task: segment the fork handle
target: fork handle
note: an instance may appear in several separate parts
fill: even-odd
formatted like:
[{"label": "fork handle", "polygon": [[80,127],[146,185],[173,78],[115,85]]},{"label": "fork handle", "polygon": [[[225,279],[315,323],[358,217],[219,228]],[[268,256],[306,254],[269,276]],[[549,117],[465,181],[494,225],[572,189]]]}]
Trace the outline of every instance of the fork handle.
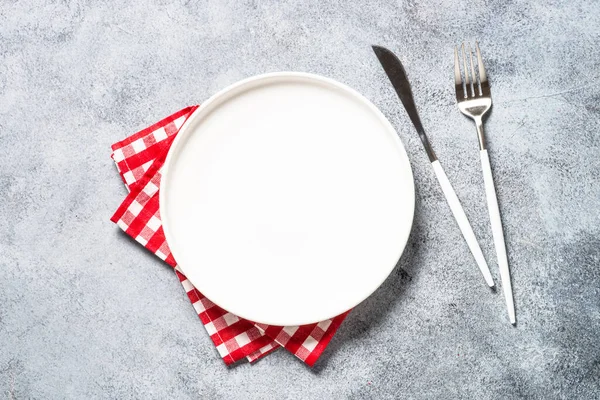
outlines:
[{"label": "fork handle", "polygon": [[510,321],[514,325],[516,322],[515,311],[512,291],[510,274],[501,219],[491,168],[489,157],[487,150],[483,148],[480,152],[487,202],[493,236],[504,294]]},{"label": "fork handle", "polygon": [[486,150],[486,143],[483,125],[482,117],[480,116],[474,118],[475,123],[477,131],[479,146],[479,147],[481,151]]},{"label": "fork handle", "polygon": [[485,280],[489,287],[494,287],[494,283],[490,271],[471,226],[457,196],[447,176],[438,160],[431,163],[436,176],[444,194],[448,204],[466,242]]}]

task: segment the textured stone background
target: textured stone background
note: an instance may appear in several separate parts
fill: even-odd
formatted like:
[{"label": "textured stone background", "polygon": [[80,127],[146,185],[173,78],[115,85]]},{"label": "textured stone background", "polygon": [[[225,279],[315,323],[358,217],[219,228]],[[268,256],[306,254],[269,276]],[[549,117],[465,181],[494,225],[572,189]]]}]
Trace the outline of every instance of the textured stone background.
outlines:
[{"label": "textured stone background", "polygon": [[[0,0],[0,398],[198,398],[215,399],[462,398],[485,399],[528,398],[598,398],[600,394],[600,106],[600,4],[588,0],[386,1],[272,1],[56,2]],[[170,268],[125,237],[108,219],[126,193],[108,154],[110,144],[187,105],[200,102],[225,85],[254,74],[280,70],[297,70],[322,74],[349,84],[370,98],[393,122],[410,155],[417,185],[416,215],[412,236],[398,267],[379,291],[353,311],[315,368],[311,369],[281,350],[254,365],[242,364],[229,369],[222,363]],[[425,127],[468,213],[498,282],[498,276],[485,203],[474,127],[455,107],[452,79],[452,47],[463,39],[479,39],[493,85],[494,107],[486,126],[506,234],[518,314],[518,327],[508,325],[501,292],[488,292],[452,218],[420,144],[369,45],[377,43],[396,51],[407,68]]]}]

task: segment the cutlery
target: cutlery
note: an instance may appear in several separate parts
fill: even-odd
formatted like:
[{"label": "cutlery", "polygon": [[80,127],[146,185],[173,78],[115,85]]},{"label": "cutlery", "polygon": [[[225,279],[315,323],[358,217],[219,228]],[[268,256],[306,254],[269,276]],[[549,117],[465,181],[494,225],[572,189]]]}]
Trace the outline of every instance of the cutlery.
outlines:
[{"label": "cutlery", "polygon": [[403,67],[399,59],[388,49],[378,46],[371,46],[398,95],[412,122],[417,132],[424,147],[449,206],[467,244],[486,282],[490,287],[494,287],[494,283],[489,269],[475,235],[457,196],[430,144],[420,120],[412,94],[409,82]]},{"label": "cutlery", "polygon": [[[482,118],[488,112],[492,105],[491,94],[478,43],[476,41],[475,46],[478,68],[478,78],[476,75],[470,43],[466,54],[464,42],[461,47],[464,70],[464,86],[461,74],[458,49],[455,47],[454,55],[456,96],[458,107],[463,114],[474,120],[477,132],[488,208],[503,289],[508,311],[510,322],[515,325],[516,319],[512,290],[510,274],[501,219],[485,137]],[[470,60],[470,71],[467,64],[467,53]]]}]

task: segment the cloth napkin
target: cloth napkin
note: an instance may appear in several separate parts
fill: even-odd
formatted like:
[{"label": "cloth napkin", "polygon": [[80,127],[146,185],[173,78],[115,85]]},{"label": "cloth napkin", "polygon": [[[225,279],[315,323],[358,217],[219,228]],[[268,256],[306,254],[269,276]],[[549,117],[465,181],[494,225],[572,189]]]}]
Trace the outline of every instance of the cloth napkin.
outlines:
[{"label": "cloth napkin", "polygon": [[326,347],[349,311],[332,319],[312,324],[300,326],[278,326],[259,324],[241,318],[217,306],[199,292],[183,274],[172,255],[166,242],[159,213],[159,191],[162,167],[171,144],[183,124],[198,106],[190,106],[179,111],[147,128],[112,145],[112,157],[129,193],[111,219],[125,232],[173,268],[189,299],[222,358],[226,364],[230,365],[244,358],[253,362],[265,356],[279,347],[283,347],[312,367]]}]

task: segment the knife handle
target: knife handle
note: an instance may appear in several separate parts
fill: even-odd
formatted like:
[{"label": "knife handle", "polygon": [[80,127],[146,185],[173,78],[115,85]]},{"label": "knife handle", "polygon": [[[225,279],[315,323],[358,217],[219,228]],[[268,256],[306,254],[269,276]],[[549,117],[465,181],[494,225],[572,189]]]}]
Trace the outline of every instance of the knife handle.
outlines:
[{"label": "knife handle", "polygon": [[468,246],[485,280],[489,287],[494,287],[494,283],[490,271],[471,226],[457,196],[441,165],[437,159],[431,163],[436,176],[455,219]]}]

